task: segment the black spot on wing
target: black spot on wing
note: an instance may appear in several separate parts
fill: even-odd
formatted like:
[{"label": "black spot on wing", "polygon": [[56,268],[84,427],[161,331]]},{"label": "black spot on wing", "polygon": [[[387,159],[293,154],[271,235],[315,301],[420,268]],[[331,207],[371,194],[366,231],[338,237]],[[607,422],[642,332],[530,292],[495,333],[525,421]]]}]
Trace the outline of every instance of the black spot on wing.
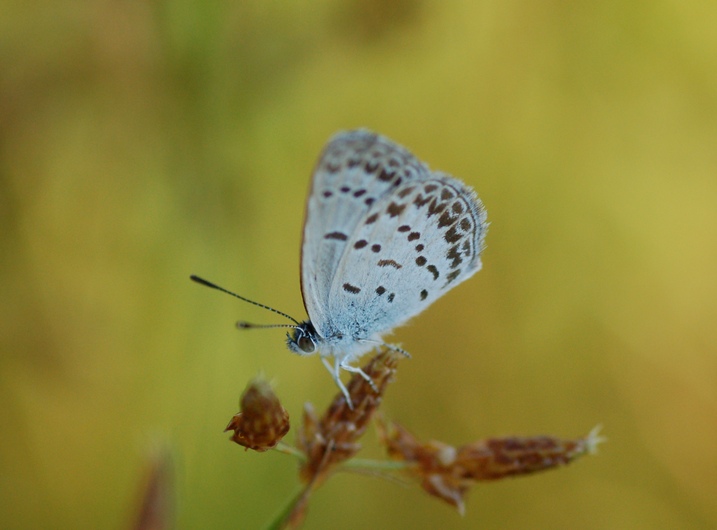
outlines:
[{"label": "black spot on wing", "polygon": [[458,216],[452,216],[450,212],[447,210],[442,213],[439,219],[438,226],[440,228],[451,225],[456,222]]},{"label": "black spot on wing", "polygon": [[451,228],[447,230],[444,236],[445,241],[449,243],[454,243],[458,241],[462,238],[462,234],[460,234],[456,228],[456,226],[452,226]]},{"label": "black spot on wing", "polygon": [[378,176],[378,180],[385,182],[391,181],[394,177],[394,173],[390,172],[388,172],[384,169],[382,169],[382,170]]},{"label": "black spot on wing", "polygon": [[398,193],[398,197],[400,198],[404,198],[408,195],[413,192],[414,188],[415,187],[410,186],[408,187],[407,187]]},{"label": "black spot on wing", "polygon": [[450,248],[446,255],[446,258],[451,261],[450,268],[454,269],[460,265],[463,261],[459,249],[459,245],[457,244]]},{"label": "black spot on wing", "polygon": [[401,214],[406,207],[406,204],[399,204],[394,202],[390,202],[392,203],[387,207],[386,213],[391,217],[395,217]]},{"label": "black spot on wing", "polygon": [[356,294],[360,293],[361,289],[348,283],[344,283],[343,286],[344,291],[348,292],[352,294]]},{"label": "black spot on wing", "polygon": [[442,213],[445,209],[447,203],[443,202],[440,202],[434,198],[428,206],[427,216],[430,217],[433,215]]},{"label": "black spot on wing", "polygon": [[324,239],[328,239],[339,240],[344,241],[348,239],[348,237],[346,234],[339,232],[333,232],[325,234]]},{"label": "black spot on wing", "polygon": [[385,267],[390,266],[395,268],[398,269],[402,268],[402,265],[391,259],[383,259],[385,260],[381,260],[377,263],[379,267]]},{"label": "black spot on wing", "polygon": [[430,195],[425,196],[425,197],[419,193],[414,200],[413,204],[417,206],[416,207],[420,208],[422,207],[429,202],[432,198]]},{"label": "black spot on wing", "polygon": [[448,187],[444,187],[442,191],[441,192],[441,200],[446,201],[447,201],[454,198],[456,196],[455,195]]},{"label": "black spot on wing", "polygon": [[447,275],[446,280],[446,284],[445,282],[444,287],[451,283],[454,280],[460,275],[461,271],[460,269],[456,269]]}]

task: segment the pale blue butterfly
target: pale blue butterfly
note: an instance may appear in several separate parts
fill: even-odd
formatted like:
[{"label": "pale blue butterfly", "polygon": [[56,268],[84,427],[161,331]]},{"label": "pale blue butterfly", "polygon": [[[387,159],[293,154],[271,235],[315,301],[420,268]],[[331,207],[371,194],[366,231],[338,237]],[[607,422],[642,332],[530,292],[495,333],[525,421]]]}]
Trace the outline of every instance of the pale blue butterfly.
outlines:
[{"label": "pale blue butterfly", "polygon": [[[432,171],[404,148],[384,137],[365,130],[337,133],[326,145],[315,169],[307,204],[301,258],[301,289],[309,320],[301,323],[286,314],[231,293],[241,299],[279,313],[295,322],[294,331],[286,336],[288,348],[299,355],[318,353],[351,407],[348,391],[340,378],[340,369],[360,374],[370,382],[369,377],[352,363],[370,350],[382,345],[403,352],[400,347],[383,343],[381,336],[421,312],[439,297],[481,269],[480,257],[487,228],[486,211],[474,191],[460,181],[446,174]],[[223,291],[228,291],[193,275],[195,281]],[[240,327],[261,327],[240,322]]]}]

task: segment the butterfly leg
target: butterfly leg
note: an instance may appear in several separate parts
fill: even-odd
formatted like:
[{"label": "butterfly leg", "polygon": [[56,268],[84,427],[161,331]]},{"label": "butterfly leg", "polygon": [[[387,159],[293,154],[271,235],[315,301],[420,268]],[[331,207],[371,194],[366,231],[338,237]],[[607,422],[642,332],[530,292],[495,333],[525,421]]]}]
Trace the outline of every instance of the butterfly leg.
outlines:
[{"label": "butterfly leg", "polygon": [[412,357],[410,353],[398,346],[396,345],[383,343],[385,344],[382,345],[391,350],[401,354],[405,357],[410,359]]},{"label": "butterfly leg", "polygon": [[365,342],[375,344],[377,349],[381,347],[384,347],[392,351],[399,353],[407,358],[412,358],[411,354],[397,345],[385,343],[379,340],[367,339],[360,339],[361,342]]},{"label": "butterfly leg", "polygon": [[327,358],[322,356],[321,358],[322,362],[332,376],[336,384],[339,388],[345,397],[349,408],[353,410],[352,400],[351,399],[348,391],[343,383],[340,378],[340,370],[341,366],[338,360],[335,360],[335,363],[333,367],[331,365],[328,361]]},{"label": "butterfly leg", "polygon": [[349,372],[358,374],[370,385],[374,392],[379,393],[379,391],[371,377],[364,372],[360,367],[357,367],[347,364],[340,363],[339,367]]}]

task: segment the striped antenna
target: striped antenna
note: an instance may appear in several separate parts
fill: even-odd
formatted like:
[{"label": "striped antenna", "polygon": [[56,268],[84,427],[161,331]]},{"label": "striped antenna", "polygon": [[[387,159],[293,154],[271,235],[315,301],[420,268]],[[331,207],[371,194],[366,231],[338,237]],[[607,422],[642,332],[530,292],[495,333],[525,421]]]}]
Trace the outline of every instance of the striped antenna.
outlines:
[{"label": "striped antenna", "polygon": [[[241,300],[278,314],[290,320],[298,326],[301,324],[297,320],[285,313],[265,305],[246,298],[215,284],[196,275],[191,275],[190,279],[195,282],[210,288],[218,290]],[[268,325],[257,325],[241,321],[237,323],[237,327],[241,329],[258,328],[285,327],[294,327],[296,326],[286,324]]]}]

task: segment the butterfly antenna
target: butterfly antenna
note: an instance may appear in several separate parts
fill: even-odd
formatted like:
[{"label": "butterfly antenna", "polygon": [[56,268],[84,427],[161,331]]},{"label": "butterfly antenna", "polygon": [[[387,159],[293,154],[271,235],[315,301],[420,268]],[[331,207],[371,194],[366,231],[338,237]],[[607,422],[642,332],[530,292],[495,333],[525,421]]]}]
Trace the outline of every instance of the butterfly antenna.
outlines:
[{"label": "butterfly antenna", "polygon": [[[195,275],[191,275],[190,279],[195,282],[205,286],[228,294],[241,300],[265,309],[280,315],[290,320],[298,326],[301,325],[297,320],[285,313],[265,305],[246,298]],[[266,327],[295,327],[292,325],[285,324],[271,325],[256,325],[245,322],[238,322],[237,327],[244,329]]]},{"label": "butterfly antenna", "polygon": [[279,328],[292,328],[296,330],[297,326],[290,324],[256,324],[244,321],[238,321],[235,326],[239,329],[256,329]]}]

